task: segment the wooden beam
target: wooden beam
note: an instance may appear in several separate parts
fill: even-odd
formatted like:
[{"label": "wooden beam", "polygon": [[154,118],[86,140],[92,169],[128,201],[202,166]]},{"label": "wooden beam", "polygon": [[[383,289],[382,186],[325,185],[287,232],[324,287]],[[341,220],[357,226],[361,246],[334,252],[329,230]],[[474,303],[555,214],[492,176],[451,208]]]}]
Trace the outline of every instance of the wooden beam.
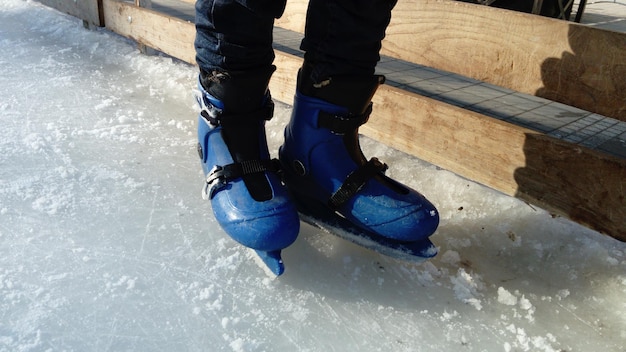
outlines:
[{"label": "wooden beam", "polygon": [[526,158],[525,167],[516,169],[514,176],[518,187],[515,196],[546,209],[554,211],[559,214],[564,214],[571,219],[603,233],[609,234],[622,241],[626,241],[626,160],[612,157],[581,147],[577,147],[565,142],[536,133],[528,133],[523,148]]},{"label": "wooden beam", "polygon": [[102,0],[83,0],[79,1],[65,0],[37,0],[45,5],[56,9],[60,11],[81,19],[84,21],[86,26],[104,26],[104,20],[101,15]]},{"label": "wooden beam", "polygon": [[[374,97],[375,111],[369,123],[361,128],[362,133],[381,142],[507,194],[521,198],[556,213],[570,218],[591,228],[626,242],[626,160],[613,157],[467,110],[388,86],[382,86]],[[104,0],[107,27],[118,33],[191,63],[196,62],[193,42],[195,27],[192,23],[176,20],[164,15],[113,0]],[[272,94],[278,100],[291,103],[295,90],[295,74],[302,63],[300,58],[277,51],[275,64],[278,68],[269,84]]]},{"label": "wooden beam", "polygon": [[[142,54],[149,55],[154,55],[156,51],[152,48],[144,44],[140,43],[138,43],[138,48]],[[152,0],[134,0],[134,4],[139,7],[148,9],[152,9]]]},{"label": "wooden beam", "polygon": [[195,35],[195,28],[193,24],[149,9],[141,8],[132,4],[116,0],[103,0],[103,9],[106,27],[115,32],[133,39],[139,43],[158,50],[189,63],[195,63],[195,50],[193,46]]},{"label": "wooden beam", "polygon": [[[438,0],[400,0],[394,10],[383,45],[382,54],[430,67],[452,72],[528,94],[536,95],[611,117],[626,121],[626,60],[626,34],[598,29],[570,22],[495,8],[456,1]],[[307,0],[289,0],[284,16],[276,22],[277,26],[303,33]]]}]

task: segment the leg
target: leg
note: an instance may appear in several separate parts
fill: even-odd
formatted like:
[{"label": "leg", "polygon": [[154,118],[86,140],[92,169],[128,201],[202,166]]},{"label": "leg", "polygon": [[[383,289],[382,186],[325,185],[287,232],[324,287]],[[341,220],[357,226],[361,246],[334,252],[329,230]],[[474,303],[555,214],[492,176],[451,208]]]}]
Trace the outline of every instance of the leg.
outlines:
[{"label": "leg", "polygon": [[438,225],[439,217],[435,207],[419,193],[385,176],[386,166],[375,158],[367,160],[359,147],[358,127],[368,120],[372,108],[371,99],[385,78],[374,74],[384,33],[389,22],[394,0],[310,0],[306,36],[301,46],[306,52],[304,65],[299,74],[295,101],[291,120],[285,131],[285,141],[280,151],[280,158],[285,170],[285,181],[299,203],[328,208],[328,212],[336,212],[360,228],[390,239],[406,242],[421,241],[433,234]]},{"label": "leg", "polygon": [[[196,20],[197,34],[195,44],[200,72],[198,101],[202,110],[198,119],[198,148],[206,178],[204,196],[211,200],[213,212],[220,226],[235,240],[262,253],[262,257],[275,258],[278,265],[280,251],[291,244],[296,238],[299,228],[298,215],[276,173],[276,163],[270,159],[265,134],[265,122],[273,116],[273,104],[268,89],[268,84],[273,71],[272,31],[274,18],[283,12],[284,2],[272,0],[199,0],[196,4]],[[279,275],[282,271],[282,264],[273,270]]]},{"label": "leg", "polygon": [[267,70],[272,64],[274,57],[272,46],[272,34],[274,19],[281,16],[285,8],[286,0],[197,0],[196,5],[196,37],[195,41],[196,59],[201,70],[209,73],[215,71],[252,71]]},{"label": "leg", "polygon": [[391,17],[391,11],[397,0],[310,0],[309,5],[305,32],[305,36],[300,48],[305,51],[305,61],[313,65],[312,79],[317,82],[328,77],[338,75],[369,76],[373,75],[376,65],[380,58],[379,53],[384,36]]}]

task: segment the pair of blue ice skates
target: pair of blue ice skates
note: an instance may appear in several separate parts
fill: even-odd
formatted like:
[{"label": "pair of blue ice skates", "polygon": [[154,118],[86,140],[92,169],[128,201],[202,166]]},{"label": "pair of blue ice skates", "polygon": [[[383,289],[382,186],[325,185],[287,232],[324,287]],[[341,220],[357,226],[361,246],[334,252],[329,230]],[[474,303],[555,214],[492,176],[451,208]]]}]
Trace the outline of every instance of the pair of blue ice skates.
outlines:
[{"label": "pair of blue ice skates", "polygon": [[322,226],[328,225],[349,240],[392,256],[423,259],[434,256],[437,251],[429,239],[439,224],[439,215],[434,206],[419,193],[383,175],[387,166],[375,158],[366,160],[359,145],[358,128],[368,120],[372,107],[371,98],[384,80],[383,76],[355,77],[334,77],[320,84],[312,82],[304,67],[299,74],[292,115],[284,133],[284,144],[280,147],[278,160],[270,158],[265,133],[265,124],[273,115],[273,103],[267,88],[273,70],[250,75],[200,73],[198,101],[201,109],[198,128],[198,149],[206,179],[202,195],[210,200],[216,220],[227,234],[241,244],[254,250],[274,274],[279,275],[285,271],[280,252],[295,241],[299,232],[301,217]]}]

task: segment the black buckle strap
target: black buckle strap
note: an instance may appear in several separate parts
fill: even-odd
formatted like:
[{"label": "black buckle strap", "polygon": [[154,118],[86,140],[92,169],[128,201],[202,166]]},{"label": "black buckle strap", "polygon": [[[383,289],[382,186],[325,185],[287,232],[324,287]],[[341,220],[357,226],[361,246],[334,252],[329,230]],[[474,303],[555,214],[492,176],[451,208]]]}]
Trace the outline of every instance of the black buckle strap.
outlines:
[{"label": "black buckle strap", "polygon": [[258,109],[251,112],[235,114],[224,115],[228,117],[220,119],[220,124],[223,126],[232,126],[236,128],[248,123],[257,124],[261,121],[268,121],[272,119],[274,112],[274,104],[272,100],[269,100],[264,106]]},{"label": "black buckle strap", "polygon": [[357,115],[352,115],[346,116],[330,114],[323,111],[320,112],[318,118],[318,128],[326,128],[335,134],[343,135],[349,132],[354,131],[367,122],[372,111],[373,104],[370,103],[364,113]]},{"label": "black buckle strap", "polygon": [[380,161],[376,158],[372,158],[363,165],[348,175],[348,176],[344,182],[333,194],[328,201],[328,205],[333,209],[337,209],[356,194],[356,193],[362,189],[369,180],[379,173],[383,173],[387,170],[388,166]]},{"label": "black buckle strap", "polygon": [[[201,110],[200,115],[212,126],[216,127],[228,123],[239,124],[244,123],[247,121],[256,121],[263,120],[268,121],[273,118],[275,105],[268,93],[266,104],[258,109],[251,112],[238,114],[226,113],[221,109],[218,108],[214,105],[205,97],[201,97]],[[224,115],[228,117],[227,119],[223,119]]]},{"label": "black buckle strap", "polygon": [[195,91],[195,97],[201,109],[200,114],[211,126],[218,126],[220,121],[220,117],[223,112],[223,110],[214,105],[211,101],[205,94],[202,89],[199,91]]},{"label": "black buckle strap", "polygon": [[280,169],[280,162],[276,159],[270,160],[252,160],[244,161],[223,166],[216,165],[208,174],[203,191],[203,199],[211,199],[217,191],[225,186],[230,182],[246,175],[268,171],[278,173]]}]

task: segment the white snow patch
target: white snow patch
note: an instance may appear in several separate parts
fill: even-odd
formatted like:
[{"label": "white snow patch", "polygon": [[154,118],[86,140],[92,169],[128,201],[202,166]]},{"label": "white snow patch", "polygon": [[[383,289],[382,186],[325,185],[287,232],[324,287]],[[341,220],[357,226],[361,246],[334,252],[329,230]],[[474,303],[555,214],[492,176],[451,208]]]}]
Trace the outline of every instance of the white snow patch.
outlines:
[{"label": "white snow patch", "polygon": [[467,273],[464,268],[459,268],[456,276],[452,276],[450,279],[453,284],[453,288],[456,298],[461,301],[471,305],[478,310],[482,309],[481,299],[479,299],[480,291],[484,286],[480,279],[479,275]]},{"label": "white snow patch", "polygon": [[561,289],[563,290],[559,290],[557,294],[557,298],[560,300],[562,300],[566,298],[570,295],[570,291],[567,289]]},{"label": "white snow patch", "polygon": [[502,287],[499,287],[497,291],[498,295],[497,299],[499,303],[506,305],[513,306],[517,305],[518,300],[516,296],[512,294],[508,291]]}]

